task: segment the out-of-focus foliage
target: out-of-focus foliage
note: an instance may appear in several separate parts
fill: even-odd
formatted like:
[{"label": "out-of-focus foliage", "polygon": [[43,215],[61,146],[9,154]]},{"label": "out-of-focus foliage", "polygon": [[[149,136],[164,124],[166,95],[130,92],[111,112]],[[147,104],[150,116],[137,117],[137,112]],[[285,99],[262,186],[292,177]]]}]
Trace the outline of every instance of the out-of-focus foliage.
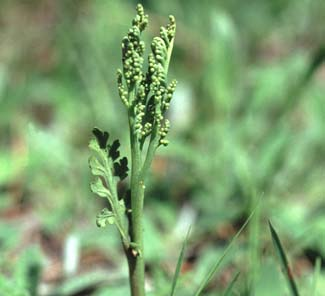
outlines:
[{"label": "out-of-focus foliage", "polygon": [[[203,295],[215,295],[216,291],[222,293],[238,270],[240,275],[233,288],[234,295],[284,295],[287,291],[286,281],[279,274],[266,221],[270,218],[279,232],[291,262],[299,289],[303,295],[311,294],[314,262],[320,256],[323,267],[325,260],[324,170],[325,164],[325,68],[324,64],[325,30],[325,0],[196,1],[192,0],[162,1],[140,1],[152,17],[149,27],[152,36],[159,31],[160,21],[172,12],[178,22],[174,53],[170,65],[170,78],[177,78],[179,84],[168,116],[171,122],[170,145],[155,160],[147,190],[145,236],[145,251],[148,264],[148,288],[153,295],[167,295],[184,235],[190,223],[194,226],[176,295],[192,295],[202,277],[223,252],[230,239],[260,199],[260,205],[246,233],[223,263],[221,270]],[[118,0],[33,0],[27,1],[1,0],[0,5],[0,252],[0,291],[12,295],[23,295],[32,290],[27,270],[33,263],[27,258],[35,257],[40,270],[39,295],[49,295],[52,290],[67,296],[85,290],[90,295],[124,294],[128,286],[126,264],[122,258],[116,231],[96,228],[94,214],[107,205],[95,202],[89,188],[88,143],[94,125],[109,131],[113,138],[121,139],[121,154],[127,155],[126,116],[118,96],[115,75],[121,59],[120,40],[125,34],[134,13],[135,1]],[[71,234],[76,236],[81,257],[73,275],[65,275],[61,254],[71,247],[66,238]],[[325,288],[325,274],[321,271],[317,283],[318,296]],[[30,250],[38,250],[31,255],[24,255]]]}]

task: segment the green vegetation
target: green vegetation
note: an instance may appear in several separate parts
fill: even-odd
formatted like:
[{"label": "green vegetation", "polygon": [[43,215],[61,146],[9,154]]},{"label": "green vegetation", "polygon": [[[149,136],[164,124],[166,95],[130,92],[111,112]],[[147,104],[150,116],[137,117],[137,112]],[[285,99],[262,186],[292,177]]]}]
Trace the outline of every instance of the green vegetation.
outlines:
[{"label": "green vegetation", "polygon": [[294,296],[299,296],[298,288],[297,288],[292,271],[289,265],[286,255],[279,238],[274,228],[270,222],[269,221],[269,225],[271,234],[275,249],[277,253],[282,266],[283,271],[289,286],[291,294]]},{"label": "green vegetation", "polygon": [[143,236],[143,210],[146,179],[157,148],[161,145],[167,146],[168,142],[165,138],[169,129],[169,120],[164,117],[169,107],[176,85],[175,80],[168,84],[167,75],[175,36],[176,26],[174,17],[170,16],[170,23],[165,27],[161,27],[159,37],[155,37],[151,44],[151,52],[148,57],[148,70],[144,74],[142,70],[144,61],[145,44],[140,38],[148,23],[148,16],[144,14],[143,6],[138,3],[136,16],[133,21],[127,36],[122,39],[122,53],[123,71],[119,69],[117,73],[118,90],[121,100],[127,109],[128,115],[131,151],[131,168],[130,185],[124,196],[118,197],[116,177],[122,180],[127,177],[128,167],[128,162],[126,157],[119,159],[120,153],[118,149],[120,145],[118,140],[108,145],[109,134],[96,128],[92,131],[96,138],[89,145],[92,150],[97,153],[98,157],[91,157],[89,163],[93,175],[99,176],[91,185],[92,191],[102,197],[106,197],[109,203],[109,209],[105,208],[97,217],[97,225],[101,227],[110,224],[115,224],[119,230],[126,257],[128,261],[131,292],[132,296],[145,296],[144,276],[145,270]]},{"label": "green vegetation", "polygon": [[[151,19],[140,39],[147,45],[144,55],[140,46],[129,51],[138,55],[135,68],[132,56],[124,56],[121,66],[121,37],[127,33],[124,47],[137,40],[137,30],[145,26],[146,16],[139,10],[134,24],[138,29],[128,32],[137,1],[115,0],[34,0],[30,1],[2,0],[0,7],[0,295],[130,295],[129,272],[125,252],[142,273],[139,284],[148,296],[224,295],[263,296],[286,295],[305,295],[322,296],[325,285],[324,260],[325,222],[324,207],[325,127],[324,72],[325,1],[319,0],[194,1],[190,0],[140,1]],[[170,13],[178,20],[171,61],[165,56],[152,62],[168,74],[167,86],[177,77],[178,83],[168,110],[162,114],[162,127],[169,119],[171,127],[166,138],[156,119],[148,118],[141,102],[149,104],[153,90],[146,96],[148,60],[151,42],[160,36],[160,26],[166,22]],[[145,206],[136,203],[143,216],[133,215],[132,196],[143,196],[136,176],[144,164],[152,136],[152,146],[169,143],[167,148],[159,147],[149,158],[145,167]],[[87,162],[90,155],[88,143],[95,136],[91,143],[90,171]],[[92,183],[92,190],[105,198],[97,198],[88,187]],[[268,221],[272,221],[274,231],[270,232]],[[120,68],[117,88],[115,73]],[[290,275],[284,268],[289,261]]]}]

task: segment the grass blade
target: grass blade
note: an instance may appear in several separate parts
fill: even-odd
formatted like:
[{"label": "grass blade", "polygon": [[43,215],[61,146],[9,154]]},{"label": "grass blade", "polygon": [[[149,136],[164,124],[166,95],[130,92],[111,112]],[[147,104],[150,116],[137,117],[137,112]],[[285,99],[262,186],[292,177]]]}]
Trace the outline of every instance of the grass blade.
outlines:
[{"label": "grass blade", "polygon": [[312,291],[311,295],[314,296],[318,295],[317,294],[317,286],[318,280],[320,276],[321,266],[321,258],[319,257],[317,257],[315,265],[313,281],[312,286]]},{"label": "grass blade", "polygon": [[185,250],[188,240],[191,229],[191,227],[189,227],[188,231],[184,240],[182,246],[178,259],[174,275],[172,284],[170,296],[173,296],[176,289],[177,282],[179,277],[181,268],[183,261],[185,253]]},{"label": "grass blade", "polygon": [[299,296],[299,293],[296,284],[294,280],[293,275],[288,262],[286,255],[279,238],[275,230],[270,221],[269,222],[269,226],[272,238],[273,244],[282,266],[282,269],[288,283],[290,292],[294,296]]},{"label": "grass blade", "polygon": [[199,287],[194,295],[199,296],[215,274],[220,266],[225,257],[230,250],[236,240],[247,225],[253,216],[255,212],[258,205],[257,205],[252,212],[245,222],[236,234],[232,239],[225,250],[222,255],[219,259],[210,270],[206,276],[204,278]]},{"label": "grass blade", "polygon": [[231,296],[232,288],[233,290],[234,285],[238,279],[238,278],[240,274],[240,272],[237,272],[231,281],[228,285],[227,288],[224,293],[223,296]]}]

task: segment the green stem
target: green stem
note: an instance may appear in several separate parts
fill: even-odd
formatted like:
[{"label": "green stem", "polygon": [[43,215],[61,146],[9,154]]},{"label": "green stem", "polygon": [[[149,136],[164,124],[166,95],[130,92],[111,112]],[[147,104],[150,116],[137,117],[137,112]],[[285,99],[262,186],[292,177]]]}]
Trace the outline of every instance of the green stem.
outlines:
[{"label": "green stem", "polygon": [[[142,163],[141,158],[141,152],[139,142],[136,135],[133,130],[133,125],[130,121],[130,127],[131,157],[131,221],[129,230],[132,243],[137,246],[134,250],[131,245],[126,251],[128,261],[130,277],[129,276],[131,292],[132,296],[145,296],[144,281],[145,267],[143,253],[144,255],[143,246],[143,225],[142,221],[143,211],[144,187],[144,181],[141,177],[141,167]],[[129,118],[133,118],[130,115]]]},{"label": "green stem", "polygon": [[159,136],[158,138],[155,132],[151,138],[144,162],[142,164],[140,143],[132,129],[132,122],[130,122],[131,137],[130,135],[132,153],[131,184],[131,214],[130,233],[131,241],[136,247],[136,249],[129,248],[126,252],[129,266],[130,278],[131,296],[144,296],[145,294],[144,284],[145,272],[144,252],[143,243],[143,211],[144,195],[145,183],[144,183],[146,175],[149,169],[154,156],[155,151],[158,145]]}]

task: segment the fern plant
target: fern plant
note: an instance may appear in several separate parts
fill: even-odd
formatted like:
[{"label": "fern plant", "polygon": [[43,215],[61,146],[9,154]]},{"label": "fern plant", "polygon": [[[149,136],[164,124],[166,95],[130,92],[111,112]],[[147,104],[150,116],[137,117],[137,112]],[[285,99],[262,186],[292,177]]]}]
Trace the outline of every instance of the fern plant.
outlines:
[{"label": "fern plant", "polygon": [[[91,191],[99,196],[107,199],[108,205],[97,216],[96,224],[101,228],[114,223],[119,232],[126,257],[128,262],[131,296],[140,296],[145,295],[144,282],[144,256],[143,233],[143,209],[146,177],[158,146],[165,146],[169,144],[166,138],[170,125],[166,116],[176,85],[175,79],[168,83],[167,77],[174,40],[176,27],[175,18],[170,15],[168,26],[160,28],[159,36],[153,38],[151,45],[151,52],[148,56],[148,66],[144,71],[144,63],[145,43],[141,39],[142,32],[146,29],[148,22],[148,15],[145,15],[143,7],[139,4],[136,9],[137,13],[127,34],[122,41],[122,69],[117,70],[117,85],[120,98],[127,111],[130,139],[131,162],[129,171],[128,157],[121,157],[119,150],[120,144],[119,140],[110,141],[109,133],[98,128],[93,129],[94,137],[88,145],[93,152],[89,160],[90,169],[95,178],[91,185]],[[130,174],[129,189],[124,196],[119,196],[117,188],[118,182],[125,179]]]}]

